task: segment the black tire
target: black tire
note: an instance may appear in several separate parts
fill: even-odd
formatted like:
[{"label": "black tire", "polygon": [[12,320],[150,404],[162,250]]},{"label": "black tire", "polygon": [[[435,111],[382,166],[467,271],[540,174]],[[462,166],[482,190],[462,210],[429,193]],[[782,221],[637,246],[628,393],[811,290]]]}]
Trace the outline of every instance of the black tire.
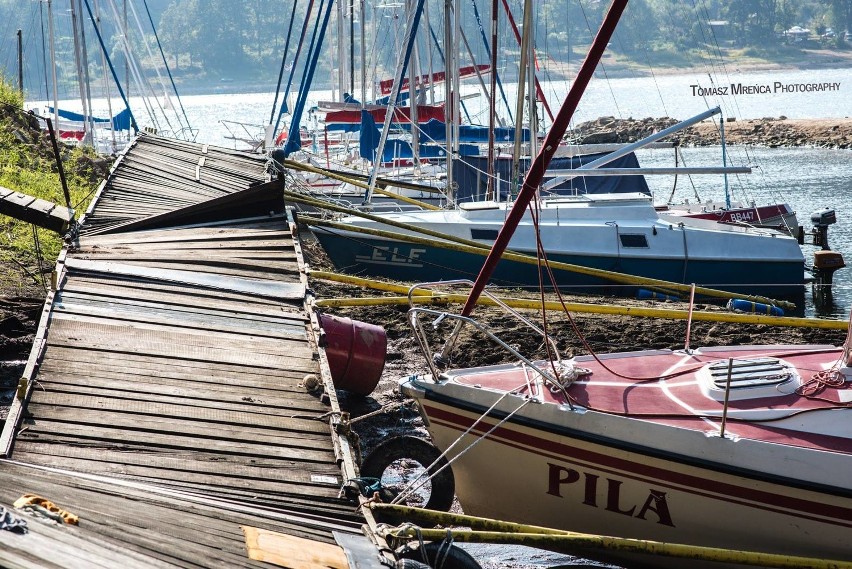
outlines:
[{"label": "black tire", "polygon": [[[437,460],[441,453],[434,446],[422,439],[412,436],[401,436],[387,440],[376,447],[363,461],[360,470],[362,477],[381,479],[384,472],[393,462],[402,459],[409,459],[417,462],[425,468]],[[446,467],[431,479],[431,493],[427,502],[424,507],[429,509],[448,512],[452,505],[454,497],[455,482],[451,467]],[[439,462],[429,471],[430,475],[447,464],[446,458],[441,458]]]},{"label": "black tire", "polygon": [[[423,551],[421,551],[419,545],[400,554],[402,558],[416,561],[424,565],[424,554],[430,568],[437,569],[481,569],[480,564],[466,551],[457,546],[453,545],[448,546],[443,542],[430,542],[425,543]],[[398,560],[397,566],[400,567]]]}]

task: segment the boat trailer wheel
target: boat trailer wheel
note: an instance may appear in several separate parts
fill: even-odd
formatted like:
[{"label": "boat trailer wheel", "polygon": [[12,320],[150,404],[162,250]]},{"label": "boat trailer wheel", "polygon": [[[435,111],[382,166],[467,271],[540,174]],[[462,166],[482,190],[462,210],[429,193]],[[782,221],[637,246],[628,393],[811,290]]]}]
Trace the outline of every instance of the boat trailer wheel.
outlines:
[{"label": "boat trailer wheel", "polygon": [[[386,470],[395,462],[401,460],[410,460],[419,463],[424,469],[437,460],[441,454],[433,445],[422,439],[412,436],[399,436],[380,443],[363,461],[360,470],[362,477],[376,478],[381,480]],[[449,511],[454,499],[455,481],[450,467],[431,477],[431,492],[424,508],[441,511]],[[428,473],[432,475],[447,463],[446,458],[442,458]]]}]

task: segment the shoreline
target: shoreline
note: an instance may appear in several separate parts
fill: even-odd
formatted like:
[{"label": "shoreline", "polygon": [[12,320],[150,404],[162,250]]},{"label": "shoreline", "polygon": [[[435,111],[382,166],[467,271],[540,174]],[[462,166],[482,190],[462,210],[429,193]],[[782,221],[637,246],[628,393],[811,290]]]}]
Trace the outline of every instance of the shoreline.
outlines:
[{"label": "shoreline", "polygon": [[[808,119],[789,119],[782,116],[777,118],[745,119],[728,119],[725,124],[725,140],[728,145],[764,146],[769,148],[788,147],[805,147],[835,149],[852,149],[852,118]],[[572,143],[580,144],[611,143],[631,143],[675,124],[677,120],[669,118],[619,119],[612,117],[602,117],[595,120],[578,124],[571,130],[567,139]],[[708,146],[721,145],[718,121],[708,119],[672,135],[666,139],[682,146]]]}]

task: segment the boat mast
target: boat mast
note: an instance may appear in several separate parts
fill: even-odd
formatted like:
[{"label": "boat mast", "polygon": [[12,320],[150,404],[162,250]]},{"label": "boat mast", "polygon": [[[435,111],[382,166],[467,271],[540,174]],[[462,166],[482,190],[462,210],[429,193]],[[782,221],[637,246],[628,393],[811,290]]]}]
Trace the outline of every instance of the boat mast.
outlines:
[{"label": "boat mast", "polygon": [[[85,21],[83,17],[82,6],[82,0],[76,0],[77,4],[77,8],[80,15],[79,21],[81,49],[81,58],[86,99],[86,104],[89,111],[87,120],[89,127],[89,134],[91,138],[91,145],[95,145],[94,111],[92,109],[91,83],[89,71],[87,45],[85,33]],[[71,0],[73,5],[75,0]]]},{"label": "boat mast", "polygon": [[[527,90],[530,95],[528,98],[529,128],[530,129],[529,150],[530,156],[537,154],[537,137],[538,127],[536,97],[531,96],[536,88],[535,45],[535,26],[531,23],[528,29],[524,30],[524,38],[527,43],[527,50],[528,60],[526,63],[528,70],[528,83]],[[530,4],[530,21],[534,21],[534,4]]]},{"label": "boat mast", "polygon": [[446,74],[451,71],[455,59],[453,55],[452,14],[452,0],[444,0],[444,43],[447,47],[445,54],[445,80],[444,84],[446,157],[447,180],[446,185],[446,194],[450,203],[455,198],[454,186],[454,179],[452,166],[453,130],[453,124],[456,114],[456,107],[453,97],[452,84]]},{"label": "boat mast", "polygon": [[361,75],[361,97],[360,97],[362,108],[363,109],[366,102],[366,69],[367,65],[366,58],[365,35],[366,19],[365,0],[360,0],[360,41]]},{"label": "boat mast", "polygon": [[[107,73],[107,58],[104,50],[100,50],[102,73],[104,88],[104,92],[107,102],[109,116],[113,117],[113,110],[111,102],[111,92],[109,84],[109,79]],[[93,24],[96,30],[96,34],[99,34],[100,22],[100,13],[98,0],[94,0],[95,18]],[[117,148],[117,144],[115,130],[115,125],[111,123],[110,128],[112,146],[111,149],[114,153]]]},{"label": "boat mast", "polygon": [[519,192],[518,187],[520,153],[522,144],[522,133],[524,110],[524,100],[526,84],[526,73],[528,70],[527,60],[528,56],[527,52],[529,44],[525,39],[528,37],[531,26],[531,0],[525,0],[523,18],[523,26],[524,36],[519,41],[521,49],[519,64],[518,89],[516,104],[516,113],[515,134],[512,161],[511,178],[511,194],[516,196]]},{"label": "boat mast", "polygon": [[[417,79],[419,74],[418,55],[416,36],[417,30],[414,30],[413,53],[413,60],[411,63],[409,74],[409,120],[411,136],[412,159],[415,172],[420,172],[419,158],[420,154],[419,143],[419,123],[417,109]],[[413,8],[414,0],[407,0],[410,9]]]},{"label": "boat mast", "polygon": [[[503,2],[504,10],[506,11],[507,17],[516,38],[518,45],[522,46],[522,39],[510,9],[506,0],[502,0]],[[553,122],[554,117],[541,88],[536,76],[534,80],[536,88],[536,93],[539,99],[542,103],[549,118]]]},{"label": "boat mast", "polygon": [[50,56],[52,75],[53,98],[54,108],[54,121],[57,127],[57,131],[61,131],[59,120],[58,95],[56,68],[54,26],[52,4],[52,0],[48,0],[48,11],[49,33]]},{"label": "boat mast", "polygon": [[498,37],[497,33],[498,29],[498,20],[499,0],[492,0],[491,13],[491,52],[490,63],[492,72],[490,79],[490,88],[488,93],[489,99],[489,130],[488,137],[487,174],[486,199],[490,200],[495,198],[499,202],[499,187],[495,188],[495,183],[494,179],[495,173],[495,155],[494,150],[495,140],[494,133],[496,125],[496,92]]},{"label": "boat mast", "polygon": [[410,58],[413,51],[413,46],[420,20],[425,0],[417,0],[416,5],[412,3],[406,17],[406,37],[405,48],[400,52],[391,93],[389,97],[383,125],[374,163],[370,174],[368,187],[365,193],[364,204],[370,203],[375,186],[379,168],[381,163],[384,149],[391,123],[393,119],[403,80],[406,75]]},{"label": "boat mast", "polygon": [[536,193],[546,170],[557,149],[583,94],[627,4],[628,0],[614,0],[611,5],[571,88],[550,129],[540,150],[532,164],[523,184],[521,191],[510,212],[473,286],[462,311],[462,316],[469,316],[507,246],[528,205]]},{"label": "boat mast", "polygon": [[[722,153],[723,168],[727,168],[726,157],[726,148],[724,126],[724,117],[720,116],[719,120],[720,126],[720,130]],[[726,172],[724,175],[724,185],[726,208],[731,209],[731,203],[729,189],[728,176]]]},{"label": "boat mast", "polygon": [[[435,104],[434,73],[432,49],[433,51],[432,38],[432,34],[425,34],[426,38],[426,47],[427,55],[428,73],[430,78],[429,83],[429,104],[434,106]],[[427,26],[431,26],[431,21],[429,13],[429,2],[424,3],[424,16],[427,22]]]}]

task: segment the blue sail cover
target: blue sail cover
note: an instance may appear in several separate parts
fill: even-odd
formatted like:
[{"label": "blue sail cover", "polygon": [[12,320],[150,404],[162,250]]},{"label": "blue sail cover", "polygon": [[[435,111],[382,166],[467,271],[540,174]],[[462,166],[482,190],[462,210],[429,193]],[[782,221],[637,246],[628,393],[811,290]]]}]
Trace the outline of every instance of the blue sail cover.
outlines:
[{"label": "blue sail cover", "polygon": [[[644,176],[639,175],[629,176],[597,176],[579,177],[568,180],[552,189],[551,193],[566,195],[610,193],[626,193],[637,192],[647,194],[651,193]],[[486,157],[469,156],[453,161],[453,178],[458,184],[456,198],[459,203],[486,199],[488,163]],[[499,200],[506,200],[511,187],[510,175],[512,164],[512,157],[498,157],[495,161],[495,175],[499,176]],[[550,164],[550,169],[574,169],[608,154],[606,152],[572,157],[554,158]],[[606,164],[606,168],[638,168],[639,164],[634,152]],[[530,161],[527,157],[519,160],[519,169],[522,175],[529,169]]]},{"label": "blue sail cover", "polygon": [[[112,119],[96,117],[86,117],[86,115],[70,111],[59,109],[58,116],[71,121],[80,122],[86,122],[90,121],[98,124],[107,123],[111,123],[112,130],[129,130],[131,126],[131,113],[128,107],[115,115]],[[55,112],[53,107],[48,107],[50,114]]]},{"label": "blue sail cover", "polygon": [[[397,139],[387,139],[383,154],[383,162],[390,162],[396,159],[410,159],[414,157],[413,149],[408,141]],[[434,145],[421,145],[419,148],[419,157],[425,159],[446,159],[446,154],[444,146]],[[464,156],[479,156],[479,147],[475,145],[464,144],[459,147],[460,154]]]},{"label": "blue sail cover", "polygon": [[[488,127],[471,125],[461,125],[459,128],[459,142],[487,144],[489,141],[489,131]],[[445,123],[431,118],[427,123],[420,125],[421,136],[431,142],[442,142],[446,140],[446,127]],[[499,127],[495,129],[495,143],[503,143],[514,142],[515,136],[515,129],[512,127]],[[521,130],[522,136],[522,141],[527,142],[530,140],[530,133],[529,129],[525,128]]]},{"label": "blue sail cover", "polygon": [[376,126],[375,119],[369,111],[361,110],[361,123],[359,127],[361,133],[359,141],[360,145],[359,149],[361,157],[368,159],[371,163],[375,161],[376,152],[378,148],[380,140],[380,133]]}]

